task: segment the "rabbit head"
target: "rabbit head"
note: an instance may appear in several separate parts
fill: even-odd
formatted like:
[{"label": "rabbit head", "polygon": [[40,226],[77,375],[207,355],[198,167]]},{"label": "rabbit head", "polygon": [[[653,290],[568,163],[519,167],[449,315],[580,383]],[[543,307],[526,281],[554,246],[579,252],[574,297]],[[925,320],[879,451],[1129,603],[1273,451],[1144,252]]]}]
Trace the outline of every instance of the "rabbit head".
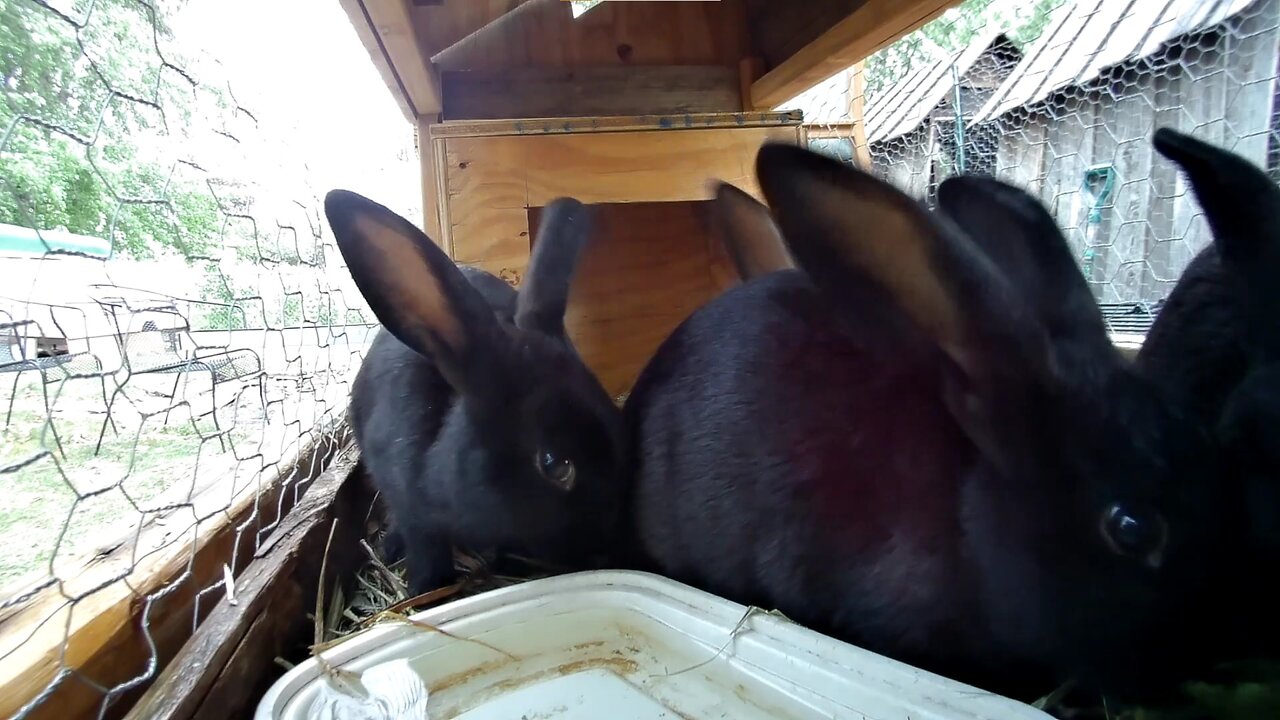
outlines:
[{"label": "rabbit head", "polygon": [[[567,550],[598,548],[585,533],[612,529],[619,507],[617,482],[623,455],[620,412],[565,335],[564,317],[572,274],[588,236],[587,208],[573,199],[555,199],[545,209],[537,241],[511,316],[496,311],[458,266],[420,230],[385,207],[352,192],[336,190],[326,196],[325,209],[338,244],[358,288],[385,329],[406,346],[432,362],[457,396],[428,454],[427,473],[445,489],[434,494],[447,508],[452,534],[470,543],[501,546],[509,542]],[[434,399],[405,396],[400,403],[428,402]]]},{"label": "rabbit head", "polygon": [[929,214],[920,203],[867,173],[791,145],[769,144],[758,154],[757,171],[764,194],[795,260],[834,307],[848,314],[867,312],[865,298],[850,295],[868,283],[880,292],[882,312],[899,314],[938,353],[944,406],[977,454],[962,483],[961,516],[979,601],[994,638],[1013,653],[1046,654],[1087,682],[1132,682],[1164,654],[1153,649],[1207,571],[1207,554],[1216,532],[1216,490],[1199,481],[1208,438],[1187,414],[1129,368],[1109,340],[1100,313],[1054,221],[1035,198],[1012,186],[975,176],[950,180],[938,191],[942,212]]}]

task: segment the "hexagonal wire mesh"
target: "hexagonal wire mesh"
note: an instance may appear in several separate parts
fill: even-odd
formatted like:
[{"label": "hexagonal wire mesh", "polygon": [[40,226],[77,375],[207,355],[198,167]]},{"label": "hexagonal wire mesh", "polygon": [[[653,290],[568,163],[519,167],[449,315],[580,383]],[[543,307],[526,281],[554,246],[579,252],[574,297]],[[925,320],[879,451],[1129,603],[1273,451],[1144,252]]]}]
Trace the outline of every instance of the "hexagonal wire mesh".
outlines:
[{"label": "hexagonal wire mesh", "polygon": [[[316,473],[307,451],[334,438],[372,324],[331,240],[315,193],[220,78],[218,65],[177,43],[163,8],[138,0],[0,0],[0,94],[0,412],[4,413],[0,454],[0,629],[0,686],[27,691],[20,717],[69,689],[105,715],[113,700],[155,676],[160,658],[153,632],[152,604],[172,594],[194,595],[194,611],[171,621],[190,630],[225,591],[221,564],[240,569]],[[123,654],[108,673],[78,669],[68,640],[112,604],[142,608],[133,654]],[[202,577],[190,563],[195,549],[234,517],[223,557]],[[176,569],[176,580],[156,574],[158,568]]]},{"label": "hexagonal wire mesh", "polygon": [[1280,3],[1267,0],[967,0],[900,41],[781,106],[804,111],[811,147],[865,167],[931,205],[939,182],[957,172],[989,174],[1016,183],[1039,196],[1061,226],[1115,333],[1143,334],[1190,258],[1209,242],[1207,227],[1185,181],[1150,146],[1154,128],[1168,125],[1234,150],[1280,177],[1280,107],[1276,98]]},{"label": "hexagonal wire mesh", "polygon": [[[190,567],[159,588],[139,584],[138,571],[190,555],[205,529],[243,506],[252,513],[235,531],[226,565],[238,568],[311,476],[289,460],[335,431],[372,319],[349,283],[304,177],[279,175],[279,155],[206,58],[186,56],[157,8],[141,0],[0,0],[0,45],[23,52],[1,54],[0,159],[0,399],[6,411],[0,460],[3,607],[0,624],[39,599],[49,601],[37,627],[0,644],[0,667],[42,636],[56,651],[25,714],[69,682],[78,683],[105,715],[112,701],[155,676],[160,662],[147,614],[154,601],[185,589],[198,598],[190,627],[223,591],[223,580],[201,585]],[[1149,147],[1157,125],[1175,126],[1242,153],[1280,175],[1277,87],[1280,0],[968,0],[896,44],[784,105],[804,109],[812,146],[871,168],[917,196],[931,199],[940,180],[956,172],[991,173],[1037,192],[1058,220],[1116,330],[1141,332],[1189,259],[1209,240],[1204,223],[1183,179]],[[66,655],[77,608],[118,589],[127,580],[145,607],[139,632],[150,652],[111,682],[77,670]],[[253,501],[282,473],[285,492],[271,502]]]}]

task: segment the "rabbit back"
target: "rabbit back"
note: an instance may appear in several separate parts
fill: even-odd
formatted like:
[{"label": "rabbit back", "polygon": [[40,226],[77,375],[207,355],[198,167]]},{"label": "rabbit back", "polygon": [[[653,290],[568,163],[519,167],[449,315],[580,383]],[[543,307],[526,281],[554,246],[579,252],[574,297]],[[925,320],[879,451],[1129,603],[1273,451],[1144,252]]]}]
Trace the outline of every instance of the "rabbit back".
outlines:
[{"label": "rabbit back", "polygon": [[[1127,367],[1109,340],[1085,283],[1070,258],[1068,245],[1040,203],[1022,191],[951,190],[982,205],[978,212],[936,215],[873,177],[801,149],[767,145],[757,158],[757,174],[790,252],[801,270],[762,273],[696,310],[660,347],[634,388],[625,410],[635,454],[636,530],[655,567],[739,601],[778,609],[795,619],[881,653],[988,687],[1006,689],[1025,678],[1075,675],[1088,685],[1140,684],[1172,658],[1159,642],[1198,598],[1197,581],[1206,576],[1206,545],[1216,534],[1216,489],[1194,482],[1205,441],[1194,422]],[[1019,237],[976,244],[970,233],[1015,230]]]},{"label": "rabbit back", "polygon": [[1280,596],[1256,576],[1257,568],[1274,566],[1280,559],[1280,370],[1280,285],[1280,230],[1274,220],[1280,213],[1280,189],[1258,165],[1238,155],[1168,128],[1159,129],[1152,140],[1158,152],[1179,166],[1203,212],[1214,239],[1185,268],[1151,329],[1135,361],[1141,372],[1190,403],[1203,423],[1214,431],[1220,450],[1216,465],[1202,480],[1228,488],[1232,534],[1221,546],[1217,586],[1224,588],[1213,616],[1220,618],[1208,634],[1206,655],[1262,652],[1273,656],[1280,632],[1273,610]]},{"label": "rabbit back", "polygon": [[936,645],[941,628],[950,626],[961,609],[936,600],[957,582],[960,489],[954,469],[973,464],[972,448],[956,430],[940,401],[936,356],[923,349],[888,348],[871,344],[831,310],[800,271],[780,271],[742,284],[703,306],[669,337],[639,378],[626,407],[630,431],[642,449],[637,460],[636,510],[643,550],[671,575],[744,602],[779,608],[800,623],[907,655]]},{"label": "rabbit back", "polygon": [[1224,268],[1217,248],[1211,245],[1198,252],[1183,272],[1145,338],[1136,360],[1139,368],[1185,402],[1209,423],[1221,413],[1229,397],[1248,371],[1250,361],[1245,342],[1246,330],[1235,280]]}]

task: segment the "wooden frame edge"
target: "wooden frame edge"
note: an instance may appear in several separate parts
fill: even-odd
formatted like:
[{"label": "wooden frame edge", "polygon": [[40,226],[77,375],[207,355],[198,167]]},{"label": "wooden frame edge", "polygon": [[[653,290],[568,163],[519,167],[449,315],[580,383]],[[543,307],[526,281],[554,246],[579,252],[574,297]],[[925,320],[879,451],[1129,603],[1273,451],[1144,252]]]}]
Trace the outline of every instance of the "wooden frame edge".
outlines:
[{"label": "wooden frame edge", "polygon": [[825,79],[858,62],[936,18],[961,0],[868,0],[830,28],[758,79],[751,85],[751,107],[756,108],[772,108],[784,103]]},{"label": "wooden frame edge", "polygon": [[[177,720],[204,716],[243,717],[252,714],[277,653],[301,627],[309,624],[306,613],[315,611],[315,598],[320,585],[331,586],[327,579],[349,573],[356,561],[357,541],[364,538],[366,504],[354,498],[365,488],[358,477],[359,451],[350,440],[278,527],[264,542],[237,582],[234,604],[224,597],[125,717],[129,720]],[[328,577],[319,577],[323,565]]]},{"label": "wooden frame edge", "polygon": [[553,134],[719,129],[739,127],[767,127],[801,125],[803,117],[799,110],[782,112],[768,111],[725,113],[559,118],[538,118],[507,120],[476,120],[446,121],[432,126],[432,138],[501,136],[499,135],[529,135],[536,136]]}]

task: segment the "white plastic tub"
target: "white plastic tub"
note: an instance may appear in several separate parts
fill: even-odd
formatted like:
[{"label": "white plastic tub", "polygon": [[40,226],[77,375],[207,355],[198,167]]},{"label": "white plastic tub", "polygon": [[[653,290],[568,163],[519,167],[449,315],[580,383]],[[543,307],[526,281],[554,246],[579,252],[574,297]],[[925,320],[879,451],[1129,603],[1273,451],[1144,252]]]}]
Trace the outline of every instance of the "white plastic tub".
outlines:
[{"label": "white plastic tub", "polygon": [[[603,571],[565,575],[521,584],[450,603],[413,616],[414,620],[444,629],[452,635],[479,640],[512,655],[515,659],[479,644],[404,624],[379,627],[322,654],[330,665],[358,675],[373,666],[397,669],[429,690],[428,709],[430,720],[595,720],[846,718],[861,720],[1052,720],[1048,715],[1029,706],[930,674],[832,639],[789,622],[654,575],[633,572]],[[329,682],[314,658],[288,671],[259,702],[256,720],[300,720],[317,716],[312,706]]]}]

